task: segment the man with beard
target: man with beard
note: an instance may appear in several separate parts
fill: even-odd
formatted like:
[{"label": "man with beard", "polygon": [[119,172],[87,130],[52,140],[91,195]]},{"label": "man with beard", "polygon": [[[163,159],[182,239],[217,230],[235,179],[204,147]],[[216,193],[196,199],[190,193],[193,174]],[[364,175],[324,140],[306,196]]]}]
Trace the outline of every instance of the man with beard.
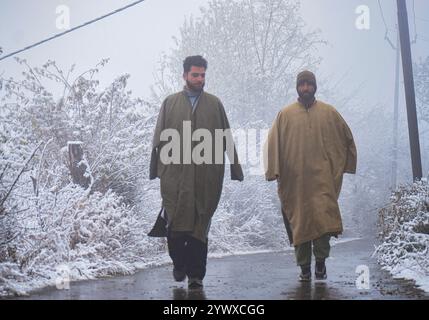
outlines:
[{"label": "man with beard", "polygon": [[[222,103],[218,98],[204,91],[207,62],[202,56],[192,56],[185,58],[183,78],[187,84],[183,90],[166,98],[162,104],[155,130],[150,168],[150,179],[160,178],[161,195],[163,207],[154,228],[155,230],[160,221],[165,221],[169,254],[173,262],[174,267],[173,272],[174,279],[179,282],[184,281],[188,276],[188,288],[202,288],[206,270],[208,236],[211,220],[219,202],[223,186],[225,150],[231,163],[231,180],[243,181],[243,174],[232,139],[229,123]],[[209,137],[203,135],[204,141],[209,138],[212,142],[209,147],[202,150],[204,161],[196,161],[193,149],[197,147],[194,135],[203,131],[208,133]],[[163,136],[172,130],[178,132],[179,138],[175,143],[172,135],[171,141],[167,141]],[[215,139],[220,129],[225,135],[219,139]],[[164,236],[153,229],[149,235]],[[170,161],[176,151],[179,161]],[[219,147],[220,143],[221,156],[219,161],[217,154]]]},{"label": "man with beard", "polygon": [[278,180],[278,193],[281,201],[283,217],[291,245],[294,245],[297,263],[301,268],[300,281],[311,281],[311,270],[312,250],[315,257],[315,274],[316,280],[323,280],[327,278],[325,259],[329,257],[330,249],[330,237],[340,235],[343,230],[342,222],[338,202],[344,173],[356,174],[357,153],[352,134],[347,124],[335,108],[315,99],[317,89],[316,76],[307,70],[298,75],[297,80],[298,101],[282,110],[278,115],[269,133],[265,151],[266,180],[271,181]]}]

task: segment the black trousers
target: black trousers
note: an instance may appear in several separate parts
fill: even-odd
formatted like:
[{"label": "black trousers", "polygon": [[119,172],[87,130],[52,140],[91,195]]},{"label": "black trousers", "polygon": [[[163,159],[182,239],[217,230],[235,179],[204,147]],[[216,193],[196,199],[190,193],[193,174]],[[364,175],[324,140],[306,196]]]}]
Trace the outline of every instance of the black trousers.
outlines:
[{"label": "black trousers", "polygon": [[200,241],[186,233],[169,233],[167,237],[169,254],[173,262],[174,268],[185,272],[188,278],[196,278],[203,280],[206,273],[206,269],[208,249],[208,244]]}]

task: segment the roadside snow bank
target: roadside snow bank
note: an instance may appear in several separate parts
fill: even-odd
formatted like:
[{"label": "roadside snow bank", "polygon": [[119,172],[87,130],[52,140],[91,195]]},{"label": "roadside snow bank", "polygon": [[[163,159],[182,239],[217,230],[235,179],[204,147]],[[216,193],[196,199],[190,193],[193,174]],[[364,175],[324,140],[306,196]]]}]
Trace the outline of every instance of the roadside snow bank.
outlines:
[{"label": "roadside snow bank", "polygon": [[390,204],[386,207],[380,210],[379,215],[380,238],[382,243],[377,248],[375,253],[380,264],[396,278],[402,278],[414,280],[418,286],[429,293],[429,186],[427,181],[423,181],[410,186],[405,186],[400,188],[392,195]]}]

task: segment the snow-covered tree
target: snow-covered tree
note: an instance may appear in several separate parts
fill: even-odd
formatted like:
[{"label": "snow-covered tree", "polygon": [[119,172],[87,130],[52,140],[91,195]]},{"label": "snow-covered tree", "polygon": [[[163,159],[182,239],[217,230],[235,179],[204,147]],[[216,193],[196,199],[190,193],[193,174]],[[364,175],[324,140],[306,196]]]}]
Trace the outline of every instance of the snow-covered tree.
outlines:
[{"label": "snow-covered tree", "polygon": [[290,101],[291,93],[295,96],[296,74],[303,69],[315,69],[320,60],[316,50],[323,42],[318,31],[306,31],[306,25],[299,12],[299,2],[291,0],[254,0],[250,1],[236,0],[212,0],[206,7],[201,9],[201,15],[196,19],[192,17],[186,20],[180,31],[180,37],[175,40],[175,46],[169,54],[165,54],[161,59],[153,94],[154,100],[159,103],[166,95],[183,87],[183,61],[186,56],[200,54],[208,59],[207,90],[220,96],[225,103],[225,107],[232,122],[237,124],[249,121],[263,120],[269,124],[282,106]]}]

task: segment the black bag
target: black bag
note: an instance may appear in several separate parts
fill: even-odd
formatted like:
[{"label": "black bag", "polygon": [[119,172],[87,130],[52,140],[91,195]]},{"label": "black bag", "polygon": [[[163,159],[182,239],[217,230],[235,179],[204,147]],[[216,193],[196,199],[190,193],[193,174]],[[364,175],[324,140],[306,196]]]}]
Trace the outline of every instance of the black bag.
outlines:
[{"label": "black bag", "polygon": [[286,216],[286,214],[282,207],[282,215],[284,223],[284,224],[286,228],[287,233],[290,244],[291,245],[293,245],[293,235],[291,227],[289,222]]},{"label": "black bag", "polygon": [[158,215],[157,219],[152,229],[148,234],[149,237],[167,237],[167,221],[163,218],[162,214],[164,210],[164,208],[161,208],[161,210]]}]

